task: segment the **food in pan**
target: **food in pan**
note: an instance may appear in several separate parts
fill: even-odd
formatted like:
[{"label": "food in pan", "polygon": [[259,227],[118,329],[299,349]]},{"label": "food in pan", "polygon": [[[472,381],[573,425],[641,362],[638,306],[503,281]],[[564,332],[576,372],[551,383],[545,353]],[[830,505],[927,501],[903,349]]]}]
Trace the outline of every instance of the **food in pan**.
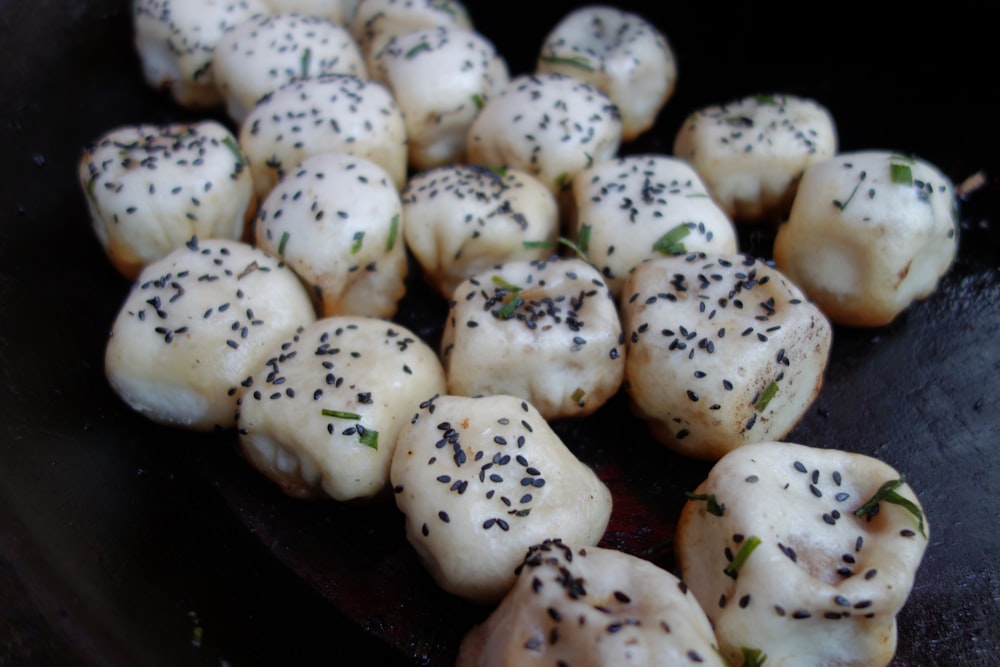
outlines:
[{"label": "food in pan", "polygon": [[346,28],[323,19],[292,14],[276,14],[256,17],[234,26],[219,39],[212,61],[216,86],[224,98],[228,114],[238,125],[243,122],[259,100],[268,94],[294,81],[334,74],[348,75],[366,79],[367,71],[359,48]]},{"label": "food in pan", "polygon": [[132,9],[134,42],[147,84],[154,88],[168,90],[177,104],[185,107],[204,108],[222,106],[223,98],[215,84],[212,61],[217,44],[226,31],[255,16],[268,14],[272,12],[265,0],[242,0],[238,2],[226,2],[198,0],[133,0]]},{"label": "food in pan", "polygon": [[281,259],[296,272],[309,287],[322,315],[358,315],[389,318],[393,316],[405,291],[405,280],[408,269],[401,202],[393,181],[386,171],[369,159],[343,153],[332,152],[313,155],[297,165],[281,180],[262,203],[255,225],[255,239],[258,247]]},{"label": "food in pan", "polygon": [[697,110],[689,116],[675,137],[673,153],[679,158],[689,161],[704,179],[712,195],[729,216],[737,222],[780,221],[787,216],[802,172],[811,165],[833,156],[837,152],[838,142],[834,120],[828,110],[813,100],[781,93],[750,96]]},{"label": "food in pan", "polygon": [[578,460],[533,406],[520,397],[505,395],[477,398],[444,395],[428,397],[400,433],[389,473],[397,505],[406,517],[406,536],[428,571],[444,590],[471,601],[495,604],[514,584],[515,570],[529,547],[553,536],[560,536],[568,543],[592,547],[602,537],[610,517],[612,500],[609,489],[586,464]]},{"label": "food in pan", "polygon": [[273,14],[286,13],[296,13],[303,16],[317,17],[325,19],[339,25],[349,25],[360,0],[263,0]]},{"label": "food in pan", "polygon": [[498,667],[506,665],[632,665],[650,667],[657,665],[724,666],[708,619],[687,586],[670,573],[641,558],[612,549],[573,546],[563,540],[553,539],[531,546],[520,565],[514,586],[485,622],[473,628],[461,642],[456,667]]},{"label": "food in pan", "polygon": [[112,389],[131,408],[155,422],[200,431],[226,430],[235,427],[235,401],[243,383],[274,345],[297,328],[316,320],[312,302],[295,274],[275,258],[252,246],[236,241],[195,238],[143,270],[124,301],[111,328],[105,351],[105,371]]},{"label": "food in pan", "polygon": [[796,424],[819,392],[831,348],[832,327],[823,315],[789,279],[763,261],[748,255],[709,256],[694,253],[650,260],[639,265],[626,283],[621,299],[622,325],[627,345],[625,387],[635,413],[647,422],[654,439],[682,455],[709,460],[719,459],[729,451],[749,443],[783,438]]},{"label": "food in pan", "polygon": [[928,541],[928,524],[915,494],[898,471],[874,458],[835,449],[824,449],[792,443],[770,442],[747,445],[732,452],[716,463],[705,481],[692,492],[679,520],[675,542],[682,576],[712,621],[723,657],[738,665],[745,650],[767,657],[763,665],[823,665],[881,667],[890,663],[896,647],[896,616],[907,599]]},{"label": "food in pan", "polygon": [[403,326],[374,318],[344,316],[319,319],[272,347],[266,360],[261,361],[243,384],[239,401],[238,423],[240,446],[248,461],[291,496],[301,498],[330,497],[342,502],[381,499],[388,489],[389,469],[398,434],[425,399],[446,390],[443,370],[434,350]]},{"label": "food in pan", "polygon": [[217,121],[159,125],[145,124],[115,128],[84,149],[78,167],[78,177],[87,202],[91,221],[97,237],[113,265],[127,278],[135,279],[144,267],[186,243],[191,237],[241,239],[248,219],[254,215],[257,203],[249,170],[234,135]]},{"label": "food in pan", "polygon": [[[458,3],[362,0],[358,15],[368,57],[387,86],[355,76],[313,74],[320,47],[292,45],[291,83],[253,100],[239,137],[261,198],[270,193],[257,222],[259,250],[202,239],[140,279],[114,326],[106,360],[109,381],[129,405],[158,422],[203,430],[239,427],[240,446],[250,462],[292,496],[350,501],[377,498],[386,488],[386,473],[415,551],[442,589],[470,601],[493,604],[519,581],[541,582],[550,569],[575,585],[555,591],[589,620],[621,613],[580,641],[558,628],[563,613],[539,587],[515,591],[463,645],[461,660],[487,660],[515,653],[590,657],[623,648],[623,659],[649,650],[694,662],[718,661],[710,624],[688,596],[651,601],[614,580],[623,572],[683,593],[676,580],[636,557],[595,548],[608,524],[612,499],[606,486],[548,426],[546,419],[591,414],[624,382],[630,401],[658,439],[686,456],[731,461],[735,453],[786,434],[819,391],[830,343],[830,324],[783,275],[762,260],[737,255],[731,219],[707,196],[723,189],[702,185],[696,172],[667,171],[678,159],[649,155],[614,160],[620,142],[644,131],[669,94],[673,76],[660,76],[664,97],[645,84],[617,96],[578,76],[599,59],[606,74],[618,46],[588,47],[557,34],[544,46],[538,73],[513,80],[505,91],[462,91],[462,104],[444,110],[397,104],[409,87],[439,103],[456,77],[428,76],[423,61],[458,35],[476,35]],[[754,576],[753,547],[772,539],[752,524],[755,539],[687,517],[678,558],[707,591],[712,622],[733,611],[758,614],[749,622],[736,613],[719,624],[724,658],[738,665],[819,643],[806,615],[859,622],[885,642],[876,653],[866,635],[856,641],[858,661],[881,661],[895,649],[893,615],[904,600],[864,586],[898,564],[876,551],[877,575],[859,571],[861,542],[839,556],[837,576],[858,579],[860,593],[826,599],[834,610],[804,602],[758,610],[759,591],[792,595],[780,572]],[[403,236],[419,256],[421,243],[434,244],[440,262],[421,267],[441,293],[454,297],[440,350],[449,374],[417,335],[388,320],[337,315],[346,304],[376,317],[392,317],[402,289]],[[757,96],[753,104],[784,117],[765,124],[752,109],[721,117],[726,144],[754,129],[786,132],[816,155],[834,137],[789,121],[793,98]],[[764,168],[738,187],[729,211],[740,219],[781,216],[804,165],[780,177]],[[457,161],[456,139],[432,134],[458,106],[481,112],[462,137],[476,166],[453,166],[417,175],[399,200],[391,190],[403,187],[408,160]],[[863,509],[865,551],[881,548],[887,504],[916,503],[898,475],[881,486]],[[581,259],[514,257],[518,252],[551,252],[557,231],[555,195],[569,196],[572,185],[576,247],[601,267],[596,270]],[[612,25],[634,61],[647,26],[607,7],[580,12],[598,34]],[[333,246],[348,254],[347,273],[377,279],[361,288],[333,286],[310,274],[324,262],[303,259]],[[805,500],[860,493],[846,478],[852,464],[839,462],[829,482],[852,490],[834,492],[813,472]],[[735,516],[731,502],[703,485],[685,511]],[[680,620],[656,627],[630,609],[639,600],[643,608],[664,603]],[[315,323],[308,293],[280,259],[297,268],[331,318]],[[461,44],[485,62],[477,78],[499,77],[498,61],[467,41]],[[790,540],[779,548],[781,557],[802,568],[807,548]],[[422,196],[434,210],[422,234],[410,234]],[[831,509],[814,522],[837,529],[846,520],[843,509]],[[396,252],[391,269],[362,253],[375,247]],[[534,356],[542,333],[569,346]],[[906,591],[912,583],[912,552],[893,586]],[[915,193],[926,200],[939,193],[921,178]],[[914,539],[925,527],[921,517],[915,528],[897,530],[901,539]],[[517,229],[495,237],[495,222],[510,218]],[[481,214],[444,197],[486,203]],[[599,217],[625,225],[603,237]],[[647,214],[655,224],[647,238],[635,230]],[[758,641],[742,640],[742,627],[762,628]],[[809,522],[797,504],[790,515],[798,528]],[[293,227],[293,212],[308,214],[309,227]],[[392,73],[393,59],[421,70]],[[513,201],[530,192],[531,215]],[[704,125],[717,118],[706,110],[691,119]],[[616,322],[614,292],[618,279],[623,287]],[[643,251],[620,265],[633,241]],[[800,624],[788,632],[771,615]],[[453,287],[470,278],[464,301]],[[709,175],[728,174],[728,165],[708,167]],[[278,21],[259,12],[253,26]],[[595,590],[610,604],[588,603]],[[837,207],[846,209],[857,187]]]},{"label": "food in pan", "polygon": [[572,181],[573,208],[571,225],[577,245],[599,269],[615,295],[619,295],[630,272],[644,260],[660,256],[698,252],[717,254],[736,254],[738,241],[733,223],[710,197],[702,180],[688,163],[670,156],[647,154],[629,156],[598,162],[577,174]]},{"label": "food in pan", "polygon": [[497,264],[513,261],[527,261],[544,258],[554,252],[559,230],[559,212],[555,195],[537,179],[528,173],[514,169],[492,169],[475,165],[449,165],[413,174],[402,192],[405,221],[404,235],[408,247],[419,264],[426,281],[444,297],[450,299],[456,287],[466,279]]},{"label": "food in pan", "polygon": [[407,162],[407,136],[402,114],[391,94],[382,84],[347,75],[329,75],[291,83],[270,94],[260,101],[241,126],[239,134],[240,144],[249,161],[256,193],[262,200],[285,173],[310,155],[326,152],[343,152],[370,159],[388,172],[399,190],[405,185]]},{"label": "food in pan", "polygon": [[547,419],[584,416],[593,413],[619,391],[625,371],[625,347],[615,302],[608,287],[595,268],[581,259],[553,257],[545,261],[509,262],[467,279],[453,292],[441,344],[441,356],[446,370],[449,393],[468,396],[510,394],[525,398]]},{"label": "food in pan", "polygon": [[532,173],[556,194],[569,185],[576,172],[615,155],[621,143],[622,127],[618,109],[607,95],[587,82],[561,73],[516,76],[499,95],[487,100],[469,130],[468,143],[468,160],[474,164],[511,167]]},{"label": "food in pan", "polygon": [[875,327],[889,324],[915,300],[926,298],[936,289],[940,277],[947,271],[956,256],[958,240],[958,213],[953,184],[938,168],[919,158],[884,151],[861,151],[839,155],[810,167],[804,175],[787,223],[778,228],[773,253],[778,266],[835,322],[851,326]]},{"label": "food in pan", "polygon": [[405,32],[394,36],[377,55],[372,76],[386,84],[392,93],[404,116],[409,143],[409,163],[415,169],[425,169],[465,161],[468,129],[484,103],[500,91],[508,82],[509,77],[506,63],[487,39],[473,30],[442,26]]},{"label": "food in pan", "polygon": [[652,127],[660,111],[672,95],[677,77],[677,68],[674,54],[664,34],[656,26],[637,14],[610,6],[592,5],[574,10],[564,17],[546,38],[542,47],[537,66],[538,72],[557,72],[586,80],[609,95],[621,113],[623,141],[630,141]]},{"label": "food in pan", "polygon": [[457,0],[360,0],[350,22],[350,30],[362,50],[368,70],[373,72],[377,69],[375,61],[388,42],[395,36],[406,32],[444,26],[466,29],[472,29],[473,25],[465,6]]}]

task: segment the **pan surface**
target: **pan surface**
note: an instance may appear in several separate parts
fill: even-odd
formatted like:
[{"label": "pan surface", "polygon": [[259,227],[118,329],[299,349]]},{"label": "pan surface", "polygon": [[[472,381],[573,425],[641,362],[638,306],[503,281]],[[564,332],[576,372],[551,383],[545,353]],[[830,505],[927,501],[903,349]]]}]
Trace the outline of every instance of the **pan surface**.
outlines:
[{"label": "pan surface", "polygon": [[[108,388],[101,365],[107,331],[129,286],[107,263],[89,225],[74,169],[83,144],[119,124],[200,118],[144,86],[132,44],[127,1],[0,0],[0,356],[0,665],[209,665],[336,664],[352,651],[367,651],[375,664],[451,665],[462,634],[489,612],[438,591],[405,541],[402,518],[393,506],[359,507],[290,500],[243,462],[230,435],[199,435],[158,427],[129,411]],[[968,2],[933,16],[896,15],[867,5],[838,4],[819,19],[803,17],[801,5],[722,7],[701,2],[670,8],[618,3],[650,17],[667,35],[678,58],[679,86],[655,128],[624,151],[667,153],[685,115],[705,105],[759,92],[783,91],[815,98],[834,113],[843,150],[885,148],[925,157],[957,182],[982,171],[987,183],[961,202],[960,257],[935,294],[886,327],[866,330],[838,327],[823,392],[788,440],[876,455],[905,473],[928,513],[931,543],[900,621],[896,665],[1000,665],[1000,592],[995,555],[1000,553],[1000,469],[995,452],[1000,436],[1000,247],[996,130],[992,128],[995,57],[986,23]],[[616,501],[604,544],[643,556],[670,570],[675,564],[668,544],[685,494],[704,478],[709,465],[682,459],[655,445],[619,398],[585,421],[554,424],[564,441],[607,482]],[[574,2],[514,2],[468,4],[476,27],[497,45],[514,74],[529,71],[545,34]],[[440,335],[445,305],[414,279],[398,320],[431,341]],[[773,229],[743,228],[741,249],[767,257]]]}]

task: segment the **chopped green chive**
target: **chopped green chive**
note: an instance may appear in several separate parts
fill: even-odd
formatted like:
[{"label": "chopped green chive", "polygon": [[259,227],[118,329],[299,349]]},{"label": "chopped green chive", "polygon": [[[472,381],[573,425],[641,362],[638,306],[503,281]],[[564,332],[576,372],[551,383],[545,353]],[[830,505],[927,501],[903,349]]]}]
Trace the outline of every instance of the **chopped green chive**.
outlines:
[{"label": "chopped green chive", "polygon": [[425,41],[422,41],[407,51],[403,56],[407,59],[412,59],[422,51],[428,51],[432,49],[429,43]]},{"label": "chopped green chive", "polygon": [[432,3],[431,6],[433,9],[444,12],[455,16],[455,11],[448,2],[439,2],[437,3]]},{"label": "chopped green chive", "polygon": [[322,409],[321,413],[323,416],[351,420],[361,420],[361,415],[354,413],[328,409]]},{"label": "chopped green chive", "polygon": [[509,319],[514,313],[521,302],[519,295],[522,289],[506,281],[501,277],[496,275],[492,277],[492,282],[507,293],[502,307],[492,312],[493,315],[499,319]]},{"label": "chopped green chive", "polygon": [[[378,448],[378,431],[371,429],[367,429],[360,425],[353,429],[359,437],[359,443],[377,450]],[[336,410],[326,409],[322,409],[321,412],[323,416],[354,421],[358,421],[362,418],[360,414]]]},{"label": "chopped green chive", "polygon": [[594,163],[594,159],[592,155],[589,153],[585,152],[584,155],[586,156],[587,160],[586,168],[588,168],[592,167]]},{"label": "chopped green chive", "polygon": [[246,160],[240,149],[232,137],[227,136],[222,139],[222,143],[231,151],[236,158],[238,163],[242,163]]},{"label": "chopped green chive", "polygon": [[682,223],[671,229],[657,240],[653,245],[653,250],[668,255],[684,254],[687,250],[681,240],[690,234],[690,229],[687,225]]},{"label": "chopped green chive", "polygon": [[575,403],[582,406],[582,400],[586,392],[581,388],[577,388],[571,396],[571,400]]},{"label": "chopped green chive", "polygon": [[290,235],[288,231],[283,232],[279,243],[278,250],[278,255],[283,257],[287,243],[289,239]]},{"label": "chopped green chive", "polygon": [[391,251],[394,247],[397,238],[400,219],[399,213],[393,216],[390,222],[390,229],[386,247],[387,251]]},{"label": "chopped green chive", "polygon": [[369,429],[365,429],[362,434],[359,429],[359,441],[364,445],[376,450],[378,449],[378,431]]},{"label": "chopped green chive", "polygon": [[551,248],[555,245],[548,241],[523,241],[522,245],[525,249],[546,248]]},{"label": "chopped green chive", "polygon": [[[558,243],[570,249],[582,260],[590,263],[590,261],[586,254],[586,250],[581,245],[570,240],[564,237],[559,237]],[[586,244],[589,239],[589,226],[585,225],[583,230],[581,230],[581,240]],[[583,231],[587,231],[586,235],[584,235]]]},{"label": "chopped green chive", "polygon": [[578,55],[569,57],[549,56],[542,56],[541,61],[548,63],[573,66],[588,72],[592,72],[596,70],[591,64],[589,59],[583,56]]},{"label": "chopped green chive", "polygon": [[357,254],[361,250],[364,236],[364,232],[360,231],[354,234],[351,249],[351,254]]},{"label": "chopped green chive", "polygon": [[758,412],[763,412],[778,392],[778,385],[776,381],[772,380],[758,397],[754,405],[755,410]]},{"label": "chopped green chive", "polygon": [[760,545],[761,541],[759,537],[755,536],[750,536],[743,541],[739,550],[724,571],[727,575],[732,576],[737,575],[739,571],[754,550]]},{"label": "chopped green chive", "polygon": [[559,174],[557,178],[555,183],[558,189],[563,189],[568,185],[571,180],[571,176],[568,172],[564,172]]},{"label": "chopped green chive", "polygon": [[750,648],[746,647],[741,647],[741,651],[743,660],[742,665],[744,667],[762,667],[767,659],[767,655],[763,653],[761,649]]},{"label": "chopped green chive", "polygon": [[473,94],[471,98],[477,109],[482,109],[484,105],[484,101],[483,96],[477,93]]},{"label": "chopped green chive", "polygon": [[689,500],[698,501],[706,501],[706,509],[708,513],[717,516],[723,516],[726,507],[718,502],[714,494],[698,494],[687,492],[686,495]]},{"label": "chopped green chive", "polygon": [[861,182],[859,182],[854,188],[849,196],[846,201],[842,202],[835,200],[833,202],[834,205],[842,211],[846,209],[847,206],[855,196],[859,189]]},{"label": "chopped green chive", "polygon": [[585,224],[581,226],[577,241],[580,251],[585,254],[589,252],[589,245],[592,227],[590,224]]},{"label": "chopped green chive", "polygon": [[923,514],[916,504],[897,493],[896,489],[905,484],[905,476],[901,474],[898,479],[885,482],[867,502],[854,512],[855,516],[862,517],[869,521],[879,512],[879,503],[883,501],[900,506],[914,516],[917,522],[919,530],[922,536],[927,537],[924,525]]},{"label": "chopped green chive", "polygon": [[906,185],[908,186],[913,184],[912,170],[909,165],[894,162],[890,162],[890,173],[891,181],[895,184]]},{"label": "chopped green chive", "polygon": [[311,48],[306,48],[303,52],[300,61],[301,78],[307,78],[308,76],[309,69],[311,57]]},{"label": "chopped green chive", "polygon": [[487,169],[495,174],[500,177],[506,177],[508,169],[506,166],[498,166],[496,167],[487,167]]},{"label": "chopped green chive", "polygon": [[775,105],[779,103],[777,98],[773,95],[769,94],[757,94],[755,97],[756,102],[759,104],[768,104]]}]

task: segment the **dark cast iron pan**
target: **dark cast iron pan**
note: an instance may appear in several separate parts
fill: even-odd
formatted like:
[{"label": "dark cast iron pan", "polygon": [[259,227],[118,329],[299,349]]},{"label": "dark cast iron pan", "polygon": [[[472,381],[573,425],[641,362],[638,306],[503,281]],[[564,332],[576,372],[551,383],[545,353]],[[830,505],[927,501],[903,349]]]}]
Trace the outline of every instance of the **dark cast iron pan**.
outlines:
[{"label": "dark cast iron pan", "polygon": [[[0,0],[0,557],[0,665],[215,665],[340,664],[357,652],[375,664],[450,665],[463,632],[490,611],[460,602],[435,588],[404,539],[402,518],[392,505],[363,508],[288,500],[240,459],[232,436],[191,434],[155,426],[129,411],[107,388],[101,363],[107,331],[129,286],[106,262],[91,231],[74,170],[83,144],[119,124],[197,118],[144,86],[131,42],[128,0]],[[993,90],[996,59],[986,21],[970,2],[892,13],[869,4],[812,6],[780,3],[761,8],[700,3],[651,4],[620,3],[653,19],[668,36],[679,59],[679,86],[654,130],[624,150],[668,153],[683,117],[700,106],[758,92],[786,91],[815,98],[834,112],[843,149],[883,148],[916,154],[940,166],[956,183],[982,170],[987,184],[962,202],[961,255],[935,294],[883,329],[838,329],[824,389],[789,440],[875,455],[904,472],[925,506],[932,528],[930,545],[900,620],[896,665],[1000,665],[1000,586],[998,582],[1000,467],[995,452],[1000,433],[1000,234]],[[555,424],[560,435],[612,488],[616,506],[603,544],[641,555],[668,569],[675,566],[669,544],[684,495],[706,475],[708,464],[682,460],[654,444],[617,399],[589,420]],[[477,26],[505,54],[513,74],[529,71],[544,35],[575,2],[467,3]],[[414,279],[398,320],[432,341],[439,335],[445,305]],[[773,229],[742,229],[742,249],[767,257]]]}]

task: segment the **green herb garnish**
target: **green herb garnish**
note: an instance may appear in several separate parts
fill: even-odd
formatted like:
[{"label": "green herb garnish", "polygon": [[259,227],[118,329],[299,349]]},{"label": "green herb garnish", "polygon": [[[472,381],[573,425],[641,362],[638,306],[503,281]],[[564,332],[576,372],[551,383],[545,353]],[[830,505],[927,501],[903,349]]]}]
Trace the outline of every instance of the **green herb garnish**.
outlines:
[{"label": "green herb garnish", "polygon": [[237,159],[238,163],[242,164],[246,160],[240,149],[232,137],[227,136],[222,139],[222,143],[230,150]]},{"label": "green herb garnish", "polygon": [[[360,443],[377,450],[378,448],[378,431],[371,429],[367,429],[359,424],[354,430],[358,434]],[[326,417],[357,421],[361,419],[361,414],[329,409],[322,409],[321,414]]]},{"label": "green herb garnish", "polygon": [[422,51],[428,51],[432,49],[429,43],[425,41],[422,41],[407,51],[403,56],[407,59],[412,59]]},{"label": "green herb garnish", "polygon": [[890,162],[890,175],[892,183],[909,186],[913,184],[912,170],[909,165],[894,162]]},{"label": "green herb garnish", "polygon": [[278,250],[278,254],[283,257],[287,243],[290,237],[289,231],[283,232],[279,243]]},{"label": "green herb garnish", "polygon": [[583,405],[582,400],[586,392],[581,388],[577,388],[571,396],[571,400],[575,403],[581,406]]},{"label": "green herb garnish", "polygon": [[778,385],[776,381],[772,380],[758,397],[754,403],[754,407],[757,412],[763,412],[767,407],[771,401],[778,392]]},{"label": "green herb garnish", "polygon": [[328,409],[322,409],[321,413],[323,416],[356,421],[362,419],[360,414],[341,411]]},{"label": "green herb garnish", "polygon": [[585,254],[589,252],[589,245],[592,227],[590,224],[583,224],[580,229],[577,240],[577,244],[581,252]]},{"label": "green herb garnish", "polygon": [[842,202],[835,200],[833,202],[834,205],[842,211],[846,209],[847,205],[849,204],[856,194],[859,189],[861,182],[859,182],[854,188],[849,196],[846,201]]},{"label": "green herb garnish", "polygon": [[521,302],[519,296],[521,288],[506,281],[501,277],[496,275],[492,277],[492,282],[502,290],[508,293],[503,302],[504,304],[500,309],[493,311],[493,315],[500,319],[509,319],[514,313]]},{"label": "green herb garnish", "polygon": [[767,659],[767,656],[759,649],[745,647],[741,647],[741,652],[743,660],[742,665],[744,667],[762,667]]},{"label": "green herb garnish", "polygon": [[706,501],[707,506],[706,507],[707,512],[715,516],[723,516],[725,509],[724,504],[719,504],[714,494],[698,494],[687,492],[686,496],[689,500],[698,501]]},{"label": "green herb garnish", "polygon": [[555,245],[548,241],[523,241],[522,245],[525,249],[546,248],[551,248]]},{"label": "green herb garnish", "polygon": [[740,548],[724,571],[729,576],[735,577],[753,551],[760,545],[761,541],[759,537],[755,536],[750,536],[743,541]]},{"label": "green herb garnish", "polygon": [[477,109],[482,109],[484,105],[484,101],[483,96],[477,93],[473,94],[471,98]]},{"label": "green herb garnish", "polygon": [[918,506],[913,502],[897,493],[896,489],[902,486],[905,482],[905,476],[901,474],[898,479],[885,482],[867,502],[854,512],[856,516],[864,518],[869,521],[879,512],[879,502],[886,502],[900,506],[915,517],[921,535],[926,538],[923,515]]},{"label": "green herb garnish", "polygon": [[311,48],[306,48],[303,52],[300,61],[300,69],[302,78],[308,78],[308,73],[310,64],[311,56]]},{"label": "green herb garnish", "polygon": [[351,254],[357,254],[361,250],[364,236],[364,232],[360,231],[354,234],[351,249]]},{"label": "green herb garnish", "polygon": [[755,97],[755,101],[759,104],[768,104],[775,105],[779,103],[777,98],[771,94],[757,94]]},{"label": "green herb garnish", "polygon": [[588,72],[592,72],[596,70],[591,64],[589,58],[579,55],[567,57],[553,56],[541,56],[542,62],[555,64],[566,65],[578,68]]},{"label": "green herb garnish", "polygon": [[367,429],[361,429],[360,426],[358,430],[360,443],[373,449],[378,450],[378,431]]},{"label": "green herb garnish", "polygon": [[387,251],[391,251],[394,247],[397,238],[400,219],[399,213],[393,216],[390,222],[390,229],[386,247]]},{"label": "green herb garnish", "polygon": [[687,225],[682,223],[671,229],[657,240],[653,245],[653,250],[668,255],[674,255],[686,253],[686,249],[681,240],[690,234],[690,229]]},{"label": "green herb garnish", "polygon": [[568,185],[571,180],[571,175],[567,172],[563,172],[557,176],[555,184],[556,184],[557,188],[562,189]]},{"label": "green herb garnish", "polygon": [[457,15],[455,11],[448,2],[441,2],[437,3],[432,3],[430,8],[440,11],[453,15]]},{"label": "green herb garnish", "polygon": [[[591,263],[588,257],[587,257],[585,249],[578,244],[564,237],[558,237],[558,243],[570,249],[582,260]],[[585,238],[581,233],[582,238],[586,242],[589,237],[589,232]]]},{"label": "green herb garnish", "polygon": [[499,166],[497,167],[487,167],[487,169],[501,178],[507,175],[508,168],[505,166]]}]

